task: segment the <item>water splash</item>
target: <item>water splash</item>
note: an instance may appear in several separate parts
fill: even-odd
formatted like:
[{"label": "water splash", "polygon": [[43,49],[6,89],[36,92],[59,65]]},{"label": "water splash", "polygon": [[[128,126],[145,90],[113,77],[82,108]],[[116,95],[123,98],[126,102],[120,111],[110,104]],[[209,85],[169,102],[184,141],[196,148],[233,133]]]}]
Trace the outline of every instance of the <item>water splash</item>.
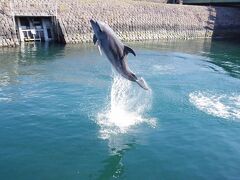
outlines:
[{"label": "water splash", "polygon": [[226,94],[218,94],[211,92],[203,92],[197,91],[189,94],[189,101],[200,110],[207,113],[217,117],[221,117],[222,118],[236,120],[236,119],[240,119],[240,96],[239,94],[235,94],[233,93],[228,95]]},{"label": "water splash", "polygon": [[100,137],[107,140],[110,136],[115,135],[121,133],[125,133],[129,131],[133,126],[144,122],[150,124],[151,126],[155,126],[156,122],[154,118],[149,118],[145,117],[146,113],[151,107],[152,98],[152,94],[151,90],[146,91],[139,87],[138,85],[123,78],[119,75],[113,72],[113,79],[112,86],[110,92],[110,97],[108,97],[106,106],[102,112],[98,113],[97,118],[97,122],[100,126]]}]

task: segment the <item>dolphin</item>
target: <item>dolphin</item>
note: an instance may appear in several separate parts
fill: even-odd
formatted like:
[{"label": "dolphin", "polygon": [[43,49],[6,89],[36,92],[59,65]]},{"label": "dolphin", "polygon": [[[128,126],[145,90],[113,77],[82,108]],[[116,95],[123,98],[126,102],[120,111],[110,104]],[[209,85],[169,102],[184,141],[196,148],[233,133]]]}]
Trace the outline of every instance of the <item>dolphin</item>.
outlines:
[{"label": "dolphin", "polygon": [[127,64],[127,57],[128,53],[132,53],[135,57],[136,56],[135,52],[129,47],[123,44],[112,29],[105,23],[100,21],[95,21],[91,19],[90,21],[92,28],[94,32],[93,39],[93,43],[98,45],[99,51],[101,55],[101,49],[107,57],[110,62],[119,74],[123,76],[125,78],[131,81],[135,82],[141,87],[146,90],[148,90],[149,89],[147,84],[143,78],[142,77],[138,78],[130,69]]}]

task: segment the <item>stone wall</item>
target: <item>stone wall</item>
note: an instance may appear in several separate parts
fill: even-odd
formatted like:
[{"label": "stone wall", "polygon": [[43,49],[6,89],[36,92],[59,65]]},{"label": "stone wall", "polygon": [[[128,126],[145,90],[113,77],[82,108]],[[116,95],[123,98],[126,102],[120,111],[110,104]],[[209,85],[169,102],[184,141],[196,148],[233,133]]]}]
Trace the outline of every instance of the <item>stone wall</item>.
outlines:
[{"label": "stone wall", "polygon": [[240,26],[240,11],[236,8],[219,7],[199,6],[192,6],[173,4],[166,4],[149,1],[142,1],[124,0],[120,1],[116,0],[105,1],[99,0],[79,0],[74,5],[73,1],[66,6],[64,10],[59,9],[59,13],[65,39],[67,43],[75,43],[91,41],[92,37],[92,33],[89,21],[91,18],[107,22],[116,32],[122,40],[138,40],[171,38],[202,38],[223,35],[222,33],[215,33],[218,32],[229,32],[224,34],[226,36],[232,35],[232,32],[239,32]]},{"label": "stone wall", "polygon": [[19,45],[19,42],[16,35],[15,26],[12,14],[11,13],[11,8],[9,3],[7,2],[9,1],[1,1],[0,6],[0,46],[14,46]]},{"label": "stone wall", "polygon": [[57,9],[58,5],[56,2],[57,1],[49,0],[9,0],[10,5],[11,3],[13,14],[16,16],[55,16],[56,14]]},{"label": "stone wall", "polygon": [[0,27],[1,31],[0,46],[4,40],[4,46],[8,40],[8,44],[17,44],[16,35],[14,29],[14,24],[12,14],[16,16],[55,16],[63,36],[62,41],[69,43],[76,43],[92,41],[92,32],[89,21],[91,18],[97,20],[105,21],[114,29],[121,39],[126,41],[135,40],[162,39],[166,39],[181,38],[185,39],[192,38],[201,38],[219,36],[239,35],[240,23],[240,12],[239,8],[200,6],[193,6],[173,4],[166,4],[167,0],[107,0],[45,0],[4,0],[5,4],[1,1],[1,7],[5,7],[7,14],[0,10],[0,17],[1,23]]},{"label": "stone wall", "polygon": [[174,1],[172,0],[132,0],[135,1],[142,1],[149,2],[162,3],[166,3],[164,4],[168,3],[172,3]]}]

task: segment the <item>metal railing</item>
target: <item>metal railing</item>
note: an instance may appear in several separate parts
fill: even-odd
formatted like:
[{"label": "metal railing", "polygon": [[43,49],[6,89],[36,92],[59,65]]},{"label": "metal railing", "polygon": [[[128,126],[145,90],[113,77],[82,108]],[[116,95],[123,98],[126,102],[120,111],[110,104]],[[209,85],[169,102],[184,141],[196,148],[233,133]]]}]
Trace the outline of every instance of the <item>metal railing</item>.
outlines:
[{"label": "metal railing", "polygon": [[37,29],[23,29],[25,30],[21,30],[23,34],[24,38],[24,41],[41,41],[43,37],[42,32],[43,34],[43,29],[35,30]]}]

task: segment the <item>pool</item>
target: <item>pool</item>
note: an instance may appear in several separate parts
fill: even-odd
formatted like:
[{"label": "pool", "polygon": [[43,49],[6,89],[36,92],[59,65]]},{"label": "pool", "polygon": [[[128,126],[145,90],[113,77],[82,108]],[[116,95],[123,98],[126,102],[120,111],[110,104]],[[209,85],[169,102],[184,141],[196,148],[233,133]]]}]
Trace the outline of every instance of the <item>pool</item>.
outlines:
[{"label": "pool", "polygon": [[91,44],[79,45],[39,44],[28,44],[15,48],[4,48],[0,50],[0,140],[0,179],[112,179],[116,178],[123,179],[238,179],[240,175],[240,43],[232,40],[177,40],[179,41],[144,42],[126,43],[135,50],[137,57],[129,55],[129,65],[133,72],[145,79],[151,90],[145,91],[136,84],[123,79],[114,72],[105,56],[100,55],[97,48]]}]

